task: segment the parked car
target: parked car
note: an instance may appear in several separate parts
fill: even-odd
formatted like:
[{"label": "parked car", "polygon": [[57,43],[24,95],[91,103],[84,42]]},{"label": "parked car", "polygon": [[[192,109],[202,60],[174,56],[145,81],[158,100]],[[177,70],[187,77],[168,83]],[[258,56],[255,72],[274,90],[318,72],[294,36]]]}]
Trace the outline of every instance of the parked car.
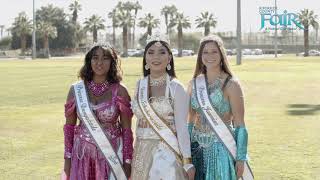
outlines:
[{"label": "parked car", "polygon": [[194,55],[194,51],[192,50],[182,50],[182,56],[193,56]]},{"label": "parked car", "polygon": [[178,50],[176,49],[171,49],[173,56],[178,56]]},{"label": "parked car", "polygon": [[[309,50],[309,56],[320,56],[320,51],[316,50],[312,49],[314,50]],[[306,53],[302,52],[297,55],[299,56],[304,56],[304,54]]]},{"label": "parked car", "polygon": [[128,49],[127,52],[128,52],[128,56],[130,56],[130,57],[134,54],[136,53],[136,49]]},{"label": "parked car", "polygon": [[243,49],[242,51],[242,55],[252,55],[252,51],[249,49]]},{"label": "parked car", "polygon": [[134,52],[136,53],[133,53],[131,57],[143,57],[144,53],[144,49],[138,49]]},{"label": "parked car", "polygon": [[233,55],[233,53],[231,49],[226,49],[226,54],[229,56]]},{"label": "parked car", "polygon": [[320,51],[316,50],[309,50],[309,55],[312,56],[320,56]]},{"label": "parked car", "polygon": [[237,49],[232,49],[232,55],[236,55],[237,53]]},{"label": "parked car", "polygon": [[262,55],[263,53],[262,49],[254,49],[253,52],[254,55]]}]

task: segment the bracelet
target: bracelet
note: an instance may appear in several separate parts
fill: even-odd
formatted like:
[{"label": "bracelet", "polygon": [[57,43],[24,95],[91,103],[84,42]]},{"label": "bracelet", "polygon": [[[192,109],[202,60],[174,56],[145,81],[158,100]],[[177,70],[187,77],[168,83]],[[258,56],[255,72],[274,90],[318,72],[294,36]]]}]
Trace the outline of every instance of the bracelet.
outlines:
[{"label": "bracelet", "polygon": [[183,165],[190,164],[192,164],[192,159],[190,158],[184,158],[183,161]]}]

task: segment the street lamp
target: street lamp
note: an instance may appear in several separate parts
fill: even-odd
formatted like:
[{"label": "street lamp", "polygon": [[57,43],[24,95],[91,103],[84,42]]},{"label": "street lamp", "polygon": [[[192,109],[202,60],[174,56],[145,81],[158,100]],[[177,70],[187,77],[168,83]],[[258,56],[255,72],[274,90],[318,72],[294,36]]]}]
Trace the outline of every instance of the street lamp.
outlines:
[{"label": "street lamp", "polygon": [[0,32],[1,30],[1,38],[3,38],[3,30],[5,26],[4,25],[0,25],[0,30],[1,28]]},{"label": "street lamp", "polygon": [[276,59],[278,57],[277,53],[278,49],[277,44],[277,24],[278,24],[276,19],[277,17],[280,22],[280,20],[277,15],[277,0],[275,0],[275,32],[274,36],[275,50],[275,57]]},{"label": "street lamp", "polygon": [[236,62],[237,60],[237,65],[240,65],[241,63],[241,58],[242,54],[241,49],[241,0],[237,0],[237,31],[236,29],[237,33],[237,55]]},{"label": "street lamp", "polygon": [[35,15],[36,17],[35,8],[35,0],[33,0],[33,26],[32,41],[32,59],[36,59],[36,19]]}]

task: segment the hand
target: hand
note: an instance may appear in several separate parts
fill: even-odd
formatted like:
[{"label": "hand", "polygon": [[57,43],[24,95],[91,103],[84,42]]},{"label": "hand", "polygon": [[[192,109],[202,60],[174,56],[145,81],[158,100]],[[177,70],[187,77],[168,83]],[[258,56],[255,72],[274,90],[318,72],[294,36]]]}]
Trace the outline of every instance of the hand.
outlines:
[{"label": "hand", "polygon": [[236,161],[235,169],[236,171],[237,179],[241,178],[243,174],[244,170],[244,161]]},{"label": "hand", "polygon": [[71,163],[71,159],[69,158],[67,159],[65,159],[64,166],[64,173],[66,177],[66,179],[69,179],[70,175]]},{"label": "hand", "polygon": [[195,167],[190,167],[192,168],[189,168],[187,172],[188,178],[190,180],[194,180],[195,172]]},{"label": "hand", "polygon": [[128,179],[131,175],[131,164],[125,163],[124,162],[123,166],[125,173]]}]

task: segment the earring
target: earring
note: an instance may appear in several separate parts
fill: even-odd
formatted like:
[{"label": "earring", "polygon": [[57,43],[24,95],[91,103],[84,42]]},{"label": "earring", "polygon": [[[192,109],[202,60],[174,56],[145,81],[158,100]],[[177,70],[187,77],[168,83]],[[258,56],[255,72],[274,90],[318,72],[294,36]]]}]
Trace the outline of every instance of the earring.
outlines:
[{"label": "earring", "polygon": [[150,68],[148,64],[147,64],[144,66],[145,70],[149,70]]},{"label": "earring", "polygon": [[169,63],[166,67],[169,72],[171,69],[171,65]]}]

